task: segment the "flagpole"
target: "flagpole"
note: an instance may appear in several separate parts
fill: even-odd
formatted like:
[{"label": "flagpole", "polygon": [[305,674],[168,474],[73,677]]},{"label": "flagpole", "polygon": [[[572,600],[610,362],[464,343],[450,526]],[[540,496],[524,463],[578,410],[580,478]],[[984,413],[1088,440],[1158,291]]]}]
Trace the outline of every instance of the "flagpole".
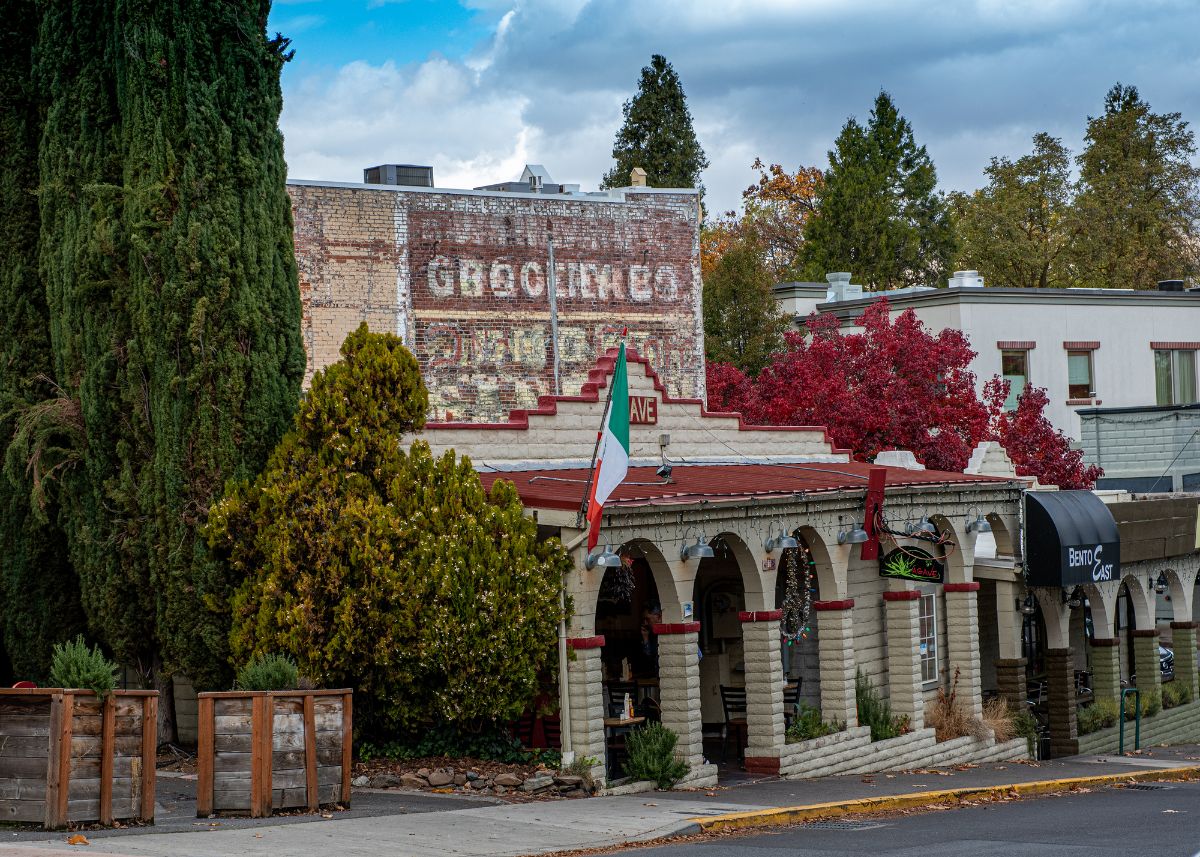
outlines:
[{"label": "flagpole", "polygon": [[590,465],[580,508],[577,514],[577,526],[582,528],[585,520],[591,488],[594,477],[596,461],[600,444],[603,437],[603,432],[611,407],[614,384],[610,381],[604,411],[602,415],[601,427],[597,434]]}]

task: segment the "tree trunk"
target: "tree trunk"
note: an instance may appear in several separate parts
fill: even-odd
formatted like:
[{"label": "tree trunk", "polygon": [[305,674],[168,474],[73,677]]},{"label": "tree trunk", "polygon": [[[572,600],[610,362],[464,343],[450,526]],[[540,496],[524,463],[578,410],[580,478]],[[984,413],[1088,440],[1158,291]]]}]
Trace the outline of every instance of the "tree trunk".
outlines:
[{"label": "tree trunk", "polygon": [[178,734],[176,718],[173,679],[163,674],[160,662],[156,660],[153,668],[152,677],[153,688],[160,693],[158,708],[158,735],[157,740],[159,745],[167,743],[178,744]]}]

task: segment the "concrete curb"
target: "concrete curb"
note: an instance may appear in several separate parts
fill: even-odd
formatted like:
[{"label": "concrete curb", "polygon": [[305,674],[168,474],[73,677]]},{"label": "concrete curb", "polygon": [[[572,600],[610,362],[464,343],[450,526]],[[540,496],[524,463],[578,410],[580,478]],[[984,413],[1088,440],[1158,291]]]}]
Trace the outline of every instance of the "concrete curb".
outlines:
[{"label": "concrete curb", "polygon": [[998,785],[929,791],[725,814],[691,819],[703,832],[712,832],[784,825],[847,815],[867,815],[973,799],[989,799],[1033,796],[1063,791],[1145,781],[1182,780],[1200,777],[1200,766],[1182,767]]}]

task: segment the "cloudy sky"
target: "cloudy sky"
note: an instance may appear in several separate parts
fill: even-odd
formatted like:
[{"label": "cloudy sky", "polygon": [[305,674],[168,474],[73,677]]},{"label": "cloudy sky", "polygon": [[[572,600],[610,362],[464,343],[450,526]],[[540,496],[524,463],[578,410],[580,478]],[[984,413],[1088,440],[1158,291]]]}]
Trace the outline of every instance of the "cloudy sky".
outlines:
[{"label": "cloudy sky", "polygon": [[1190,0],[460,0],[275,0],[269,27],[292,38],[297,57],[285,69],[283,127],[290,174],[296,178],[361,181],[363,166],[394,162],[432,164],[438,186],[464,187],[517,178],[525,162],[544,163],[555,180],[594,188],[611,162],[612,139],[621,121],[621,105],[635,90],[640,70],[654,52],[664,54],[681,76],[701,142],[712,164],[703,176],[712,210],[736,207],[756,156],[789,166],[820,164],[848,115],[865,120],[877,91],[887,89],[934,159],[943,189],[977,188],[990,156],[1024,154],[1035,131],[1048,130],[1078,152],[1087,117],[1101,112],[1104,93],[1117,81],[1136,85],[1156,112],[1178,111],[1194,126],[1200,124],[1200,2]]}]

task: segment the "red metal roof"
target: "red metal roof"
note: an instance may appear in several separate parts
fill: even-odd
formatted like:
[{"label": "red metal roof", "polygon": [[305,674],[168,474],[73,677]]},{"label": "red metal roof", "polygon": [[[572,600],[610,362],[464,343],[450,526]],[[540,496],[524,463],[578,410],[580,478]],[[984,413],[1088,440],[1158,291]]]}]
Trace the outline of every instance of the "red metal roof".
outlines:
[{"label": "red metal roof", "polygon": [[[851,462],[845,463],[792,464],[674,465],[671,483],[665,483],[655,475],[655,467],[632,467],[626,480],[614,492],[607,506],[618,505],[631,506],[792,495],[866,489],[868,473],[875,465]],[[583,469],[547,469],[481,473],[481,481],[488,489],[498,477],[514,482],[525,506],[531,508],[576,510],[581,504],[589,473]],[[1013,480],[994,477],[926,470],[922,471],[888,467],[886,487],[955,484],[1005,483]]]}]

